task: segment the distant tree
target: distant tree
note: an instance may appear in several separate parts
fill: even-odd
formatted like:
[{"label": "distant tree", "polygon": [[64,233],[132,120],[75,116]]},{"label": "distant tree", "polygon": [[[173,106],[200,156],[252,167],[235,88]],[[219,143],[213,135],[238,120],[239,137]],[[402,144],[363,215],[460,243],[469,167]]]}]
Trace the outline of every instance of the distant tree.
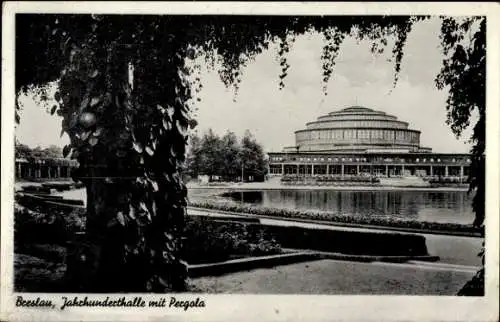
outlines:
[{"label": "distant tree", "polygon": [[241,141],[240,159],[242,172],[243,180],[248,179],[252,177],[256,180],[263,180],[265,175],[267,174],[267,166],[264,152],[262,146],[259,144],[257,142],[251,133],[247,130],[244,135]]},{"label": "distant tree", "polygon": [[32,153],[32,149],[27,145],[19,143],[16,143],[15,148],[15,154],[16,158],[26,158],[30,157]]},{"label": "distant tree", "polygon": [[209,176],[210,180],[213,180],[213,176],[217,176],[221,175],[223,166],[221,151],[221,140],[219,136],[210,128],[203,136],[201,140],[200,155],[200,173]]},{"label": "distant tree", "polygon": [[240,153],[240,148],[237,136],[234,132],[228,131],[221,139],[221,159],[223,167],[222,170],[222,175],[226,181],[234,180],[238,177],[240,170],[240,159],[239,161]]},{"label": "distant tree", "polygon": [[50,146],[44,149],[44,155],[48,158],[62,158],[63,156],[62,149],[59,147],[55,145],[50,145]]},{"label": "distant tree", "polygon": [[186,154],[186,164],[185,162],[186,173],[192,177],[192,178],[196,178],[200,174],[200,170],[202,166],[201,161],[201,141],[200,137],[196,134],[192,134],[189,139],[188,146]]}]

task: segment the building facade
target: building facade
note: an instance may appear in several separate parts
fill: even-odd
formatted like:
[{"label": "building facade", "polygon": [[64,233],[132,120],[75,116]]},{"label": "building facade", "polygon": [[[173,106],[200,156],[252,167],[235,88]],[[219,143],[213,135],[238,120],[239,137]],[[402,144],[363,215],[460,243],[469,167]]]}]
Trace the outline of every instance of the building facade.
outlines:
[{"label": "building facade", "polygon": [[269,175],[371,175],[387,177],[396,176],[444,177],[458,177],[465,180],[468,175],[471,161],[469,154],[455,154],[435,153],[429,148],[420,146],[420,131],[410,128],[408,122],[400,121],[395,116],[363,107],[353,106],[321,116],[317,120],[306,124],[306,128],[295,132],[295,146],[285,147],[282,152],[274,153],[269,153]]},{"label": "building facade", "polygon": [[15,163],[15,179],[51,179],[70,178],[73,170],[78,167],[78,161],[62,158],[24,158],[16,158]]}]

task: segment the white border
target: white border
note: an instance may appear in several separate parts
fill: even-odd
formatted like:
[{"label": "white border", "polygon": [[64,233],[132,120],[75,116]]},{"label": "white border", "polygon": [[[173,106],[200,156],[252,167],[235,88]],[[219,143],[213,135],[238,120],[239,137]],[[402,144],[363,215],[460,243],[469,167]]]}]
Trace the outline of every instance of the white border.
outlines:
[{"label": "white border", "polygon": [[[44,320],[57,321],[84,320],[102,321],[157,320],[183,319],[190,320],[261,320],[265,319],[282,320],[386,320],[494,321],[498,321],[499,213],[498,189],[499,185],[499,126],[499,79],[500,71],[499,56],[500,5],[493,3],[393,3],[353,3],[310,3],[204,2],[200,3],[184,2],[4,2],[2,22],[2,110],[1,147],[2,151],[1,184],[2,197],[1,238],[1,273],[0,320]],[[210,295],[202,296],[207,306],[203,309],[178,310],[168,309],[120,310],[106,309],[76,309],[68,311],[19,310],[14,307],[12,292],[13,256],[12,249],[13,225],[12,221],[14,170],[14,41],[14,13],[109,13],[142,14],[254,14],[277,15],[281,14],[310,15],[343,14],[371,14],[487,15],[487,21],[487,153],[486,258],[486,296],[482,298],[415,296],[310,296]],[[44,294],[44,298],[60,299],[59,295]],[[186,294],[186,298],[195,299],[198,295]],[[142,295],[146,299],[156,296]]]}]

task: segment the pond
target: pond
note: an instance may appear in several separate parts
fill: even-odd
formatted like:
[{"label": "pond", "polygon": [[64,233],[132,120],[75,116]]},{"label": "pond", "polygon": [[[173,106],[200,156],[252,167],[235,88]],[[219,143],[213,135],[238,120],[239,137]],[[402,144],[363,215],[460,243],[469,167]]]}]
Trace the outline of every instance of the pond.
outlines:
[{"label": "pond", "polygon": [[448,223],[472,224],[474,216],[471,205],[472,197],[465,191],[361,191],[309,190],[265,190],[263,191],[240,191],[223,193],[222,196],[233,202],[264,207],[294,209],[314,210],[352,216],[380,216],[411,220]]},{"label": "pond", "polygon": [[[411,220],[447,223],[471,224],[474,218],[471,204],[473,196],[464,191],[387,191],[313,190],[288,190],[284,189],[268,190],[240,191],[228,192],[224,189],[194,189],[189,191],[190,200],[214,200],[274,208],[299,209],[320,211],[352,216],[380,216]],[[61,193],[65,198],[74,199],[85,199],[85,189],[78,189]]]}]

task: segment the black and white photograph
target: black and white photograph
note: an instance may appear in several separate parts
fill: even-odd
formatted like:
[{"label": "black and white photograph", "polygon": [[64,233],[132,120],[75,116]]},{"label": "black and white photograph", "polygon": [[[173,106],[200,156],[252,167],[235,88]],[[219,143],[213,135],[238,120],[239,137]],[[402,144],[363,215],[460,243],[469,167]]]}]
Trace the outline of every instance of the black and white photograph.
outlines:
[{"label": "black and white photograph", "polygon": [[[109,9],[90,4],[72,12],[71,6],[36,3],[31,11],[28,3],[6,3],[2,20],[9,29],[2,32],[2,293],[2,320],[22,319],[11,310],[23,310],[23,318],[36,321],[36,310],[63,320],[76,309],[80,320],[100,318],[82,313],[101,308],[134,312],[195,312],[200,320],[204,310],[217,311],[216,305],[238,306],[244,295],[268,296],[270,317],[280,318],[280,295],[300,295],[305,299],[328,295],[317,309],[327,310],[337,298],[347,301],[358,298],[416,300],[428,299],[429,311],[440,311],[437,300],[476,303],[464,317],[449,312],[452,320],[494,321],[498,319],[498,87],[498,50],[498,31],[498,6],[492,3],[457,12],[421,10],[396,12],[358,3],[357,11],[334,10],[341,4],[324,4],[324,13],[312,4],[285,3],[283,9],[265,3],[241,4],[206,3],[207,12],[196,10],[205,4],[176,4],[126,6],[111,5]],[[418,310],[427,311],[424,304],[408,316],[408,304],[393,316],[417,321]],[[308,308],[304,305],[301,313],[285,317],[307,319]],[[222,304],[213,304],[224,295],[232,295]],[[356,310],[363,312],[363,302],[358,300]],[[294,305],[282,309],[282,319]]]}]

